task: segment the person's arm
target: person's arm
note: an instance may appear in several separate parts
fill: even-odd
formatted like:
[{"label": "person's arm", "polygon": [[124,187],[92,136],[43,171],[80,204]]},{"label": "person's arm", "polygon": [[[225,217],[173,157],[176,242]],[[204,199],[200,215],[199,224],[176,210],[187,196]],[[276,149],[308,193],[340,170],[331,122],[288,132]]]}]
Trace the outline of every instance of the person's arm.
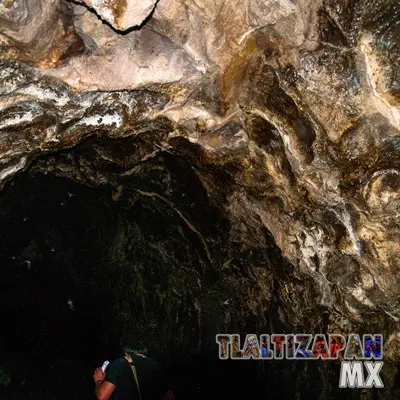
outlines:
[{"label": "person's arm", "polygon": [[117,386],[112,383],[104,380],[105,376],[105,375],[101,368],[97,368],[94,374],[94,380],[96,385],[95,390],[95,394],[97,398],[97,400],[107,400],[110,398],[114,391],[116,387]]},{"label": "person's arm", "polygon": [[168,391],[164,396],[164,400],[175,400],[175,397],[172,391]]},{"label": "person's arm", "polygon": [[98,400],[109,400],[114,391],[116,386],[108,381],[104,381],[96,385],[96,389],[95,392],[97,399]]}]

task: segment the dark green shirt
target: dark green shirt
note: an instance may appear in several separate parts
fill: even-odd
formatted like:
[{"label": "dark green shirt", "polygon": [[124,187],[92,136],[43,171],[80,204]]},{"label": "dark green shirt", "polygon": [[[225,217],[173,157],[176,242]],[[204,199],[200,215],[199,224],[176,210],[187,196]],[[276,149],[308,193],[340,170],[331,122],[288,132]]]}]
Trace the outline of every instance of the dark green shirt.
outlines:
[{"label": "dark green shirt", "polygon": [[[133,356],[133,361],[136,367],[141,395],[142,400],[157,400],[162,399],[164,395],[169,389],[162,366],[158,362],[151,358],[138,356]],[[113,384],[117,387],[109,400],[139,400],[139,396],[134,376],[129,362],[124,358],[120,358],[110,363],[106,371],[106,376],[105,380]]]}]

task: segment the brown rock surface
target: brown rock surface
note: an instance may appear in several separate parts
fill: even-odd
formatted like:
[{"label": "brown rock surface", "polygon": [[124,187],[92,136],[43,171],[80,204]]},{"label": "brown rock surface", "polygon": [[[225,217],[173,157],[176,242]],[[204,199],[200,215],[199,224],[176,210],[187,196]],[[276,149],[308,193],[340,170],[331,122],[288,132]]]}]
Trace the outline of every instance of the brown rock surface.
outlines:
[{"label": "brown rock surface", "polygon": [[[148,212],[171,214],[180,221],[172,235],[191,237],[197,245],[196,271],[173,277],[173,286],[179,294],[188,287],[174,313],[193,324],[196,319],[196,341],[208,340],[201,334],[247,326],[257,316],[256,328],[265,329],[269,321],[290,331],[324,329],[330,332],[382,332],[388,340],[387,394],[395,385],[400,316],[400,106],[399,102],[400,4],[397,0],[354,1],[336,0],[268,0],[264,1],[160,0],[145,26],[122,34],[101,21],[91,10],[75,3],[45,0],[17,1],[0,2],[0,180],[3,185],[28,168],[57,175],[91,187],[113,187],[110,199],[129,208],[140,198]],[[149,2],[136,20],[124,20],[125,8],[117,8],[121,22],[107,16],[102,6],[113,6],[92,0],[85,2],[120,31],[142,22],[155,4]],[[153,232],[158,257],[171,266],[188,247],[168,252],[157,233]],[[129,248],[129,234],[143,226],[120,222],[121,241]],[[196,183],[192,193],[176,176],[184,169]],[[238,307],[215,309],[213,305],[225,301],[230,296]],[[209,220],[203,220],[189,204],[197,205]],[[200,204],[195,203],[195,190],[202,192]],[[160,291],[156,303],[166,307]],[[178,165],[166,166],[169,157]],[[180,189],[190,203],[178,196]],[[168,330],[178,329],[171,321]],[[182,266],[196,262],[185,259]],[[178,336],[184,341],[184,327]]]}]

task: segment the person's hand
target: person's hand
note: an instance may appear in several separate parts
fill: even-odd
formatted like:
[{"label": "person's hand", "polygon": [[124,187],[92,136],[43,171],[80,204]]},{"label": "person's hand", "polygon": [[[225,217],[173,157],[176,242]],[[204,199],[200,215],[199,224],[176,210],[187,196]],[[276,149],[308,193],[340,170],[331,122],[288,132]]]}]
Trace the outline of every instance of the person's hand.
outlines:
[{"label": "person's hand", "polygon": [[93,378],[96,383],[103,382],[105,375],[102,369],[101,368],[97,368],[94,373]]}]

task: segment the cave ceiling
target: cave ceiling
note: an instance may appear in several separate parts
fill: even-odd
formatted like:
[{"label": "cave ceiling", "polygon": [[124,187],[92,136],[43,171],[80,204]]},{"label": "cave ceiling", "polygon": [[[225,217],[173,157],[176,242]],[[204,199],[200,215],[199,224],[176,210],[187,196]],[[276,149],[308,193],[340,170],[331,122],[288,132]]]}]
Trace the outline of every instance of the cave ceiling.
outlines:
[{"label": "cave ceiling", "polygon": [[[172,191],[161,174],[159,184],[154,176],[146,180],[148,167],[159,163],[171,178],[164,160],[179,160],[179,167],[195,181],[211,207],[219,213],[226,246],[241,252],[259,251],[273,244],[281,251],[267,274],[276,285],[260,284],[258,296],[270,299],[273,291],[280,298],[282,321],[294,327],[313,326],[309,316],[328,311],[330,328],[348,332],[362,326],[365,330],[384,328],[389,356],[398,361],[400,302],[400,154],[400,3],[396,0],[200,0],[118,1],[0,0],[0,181],[3,187],[28,167],[92,187],[112,187],[117,201],[128,201],[122,194],[125,188],[167,205],[196,236],[203,261],[214,269],[229,268],[229,254],[211,251],[215,237],[202,226],[202,220],[175,195],[181,186],[177,184]],[[269,280],[262,272],[257,272],[256,281]],[[205,218],[214,219],[205,211]]]}]

